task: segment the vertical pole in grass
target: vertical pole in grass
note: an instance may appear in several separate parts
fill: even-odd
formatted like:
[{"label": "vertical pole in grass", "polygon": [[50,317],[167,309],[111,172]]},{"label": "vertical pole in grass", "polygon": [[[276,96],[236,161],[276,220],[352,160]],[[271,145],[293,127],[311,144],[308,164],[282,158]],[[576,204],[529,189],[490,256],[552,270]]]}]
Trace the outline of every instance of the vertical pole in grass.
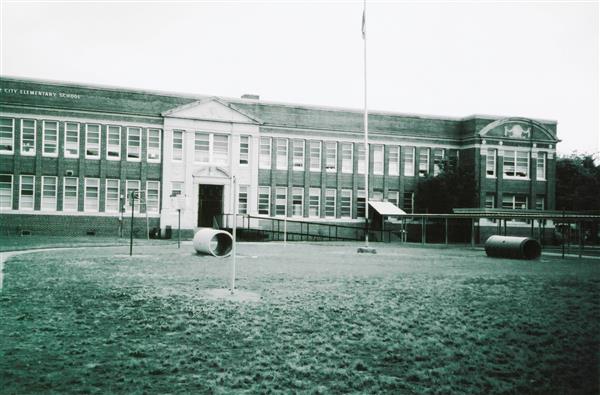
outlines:
[{"label": "vertical pole in grass", "polygon": [[132,252],[133,234],[133,226],[134,216],[135,196],[135,191],[131,191],[131,215],[130,234],[130,256],[132,256]]},{"label": "vertical pole in grass", "polygon": [[233,237],[232,254],[232,263],[231,286],[231,293],[233,296],[235,288],[236,266],[236,256],[237,250],[236,246],[237,222],[237,181],[235,176],[232,176],[233,182],[233,216],[232,233]]}]

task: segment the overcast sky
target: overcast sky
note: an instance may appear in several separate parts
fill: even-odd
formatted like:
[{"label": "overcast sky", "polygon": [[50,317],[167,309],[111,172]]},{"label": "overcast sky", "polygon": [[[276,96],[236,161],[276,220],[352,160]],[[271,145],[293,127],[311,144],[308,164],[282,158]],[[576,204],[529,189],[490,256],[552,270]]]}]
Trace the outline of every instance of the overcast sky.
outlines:
[{"label": "overcast sky", "polygon": [[[259,94],[262,100],[356,108],[363,108],[363,43],[361,35],[362,1],[228,2],[13,2],[4,0],[2,4],[1,71],[3,75],[231,97],[238,97],[245,93]],[[479,114],[531,117],[558,121],[559,152],[598,152],[600,143],[599,122],[599,14],[597,1],[579,2],[383,2],[367,1],[368,93],[369,109],[457,117]]]}]

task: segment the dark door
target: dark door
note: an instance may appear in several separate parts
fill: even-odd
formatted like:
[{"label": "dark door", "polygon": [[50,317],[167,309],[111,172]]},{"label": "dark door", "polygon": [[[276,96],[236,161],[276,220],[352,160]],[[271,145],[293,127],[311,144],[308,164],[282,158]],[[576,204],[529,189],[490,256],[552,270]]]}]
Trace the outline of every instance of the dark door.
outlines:
[{"label": "dark door", "polygon": [[198,227],[213,227],[213,220],[214,216],[222,213],[223,207],[223,185],[199,185]]}]

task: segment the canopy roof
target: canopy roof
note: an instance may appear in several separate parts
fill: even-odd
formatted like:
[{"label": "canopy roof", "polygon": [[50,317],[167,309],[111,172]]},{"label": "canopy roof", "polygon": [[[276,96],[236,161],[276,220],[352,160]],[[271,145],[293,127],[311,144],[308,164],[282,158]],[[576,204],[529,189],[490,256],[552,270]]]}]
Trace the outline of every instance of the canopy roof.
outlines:
[{"label": "canopy roof", "polygon": [[406,215],[406,212],[405,212],[396,206],[392,203],[388,202],[374,201],[368,201],[369,205],[381,215],[386,216],[391,216]]}]

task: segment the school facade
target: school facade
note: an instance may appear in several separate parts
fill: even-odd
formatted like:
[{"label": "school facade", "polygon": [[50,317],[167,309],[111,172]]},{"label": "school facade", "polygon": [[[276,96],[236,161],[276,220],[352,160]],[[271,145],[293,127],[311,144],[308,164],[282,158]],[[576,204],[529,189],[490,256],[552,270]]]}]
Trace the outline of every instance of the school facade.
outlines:
[{"label": "school facade", "polygon": [[[369,170],[369,201],[389,201],[410,214],[414,209],[414,194],[420,180],[439,173],[444,162],[471,167],[475,173],[479,208],[554,210],[557,122],[511,117],[470,116],[465,118],[450,118],[370,111],[369,116],[369,164],[365,163],[362,111],[326,107],[267,102],[251,94],[238,99],[166,93],[0,77],[0,231],[6,234],[24,231],[51,234],[94,234],[115,235],[128,227],[131,191],[141,191],[142,204],[135,205],[134,224],[140,233],[147,223],[156,228],[177,227],[180,212],[182,229],[191,230],[212,224],[216,215],[233,212],[234,200],[241,214],[266,217],[285,217],[308,221],[363,222],[365,212],[364,171]],[[233,175],[239,191],[235,201],[232,195]]]}]

